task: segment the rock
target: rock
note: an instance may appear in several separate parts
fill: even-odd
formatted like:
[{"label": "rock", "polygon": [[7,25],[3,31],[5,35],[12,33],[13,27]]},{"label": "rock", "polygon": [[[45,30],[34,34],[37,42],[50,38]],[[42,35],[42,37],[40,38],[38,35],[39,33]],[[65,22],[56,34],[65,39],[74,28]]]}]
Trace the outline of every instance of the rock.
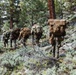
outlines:
[{"label": "rock", "polygon": [[63,53],[58,56],[62,57],[66,57],[66,54]]}]

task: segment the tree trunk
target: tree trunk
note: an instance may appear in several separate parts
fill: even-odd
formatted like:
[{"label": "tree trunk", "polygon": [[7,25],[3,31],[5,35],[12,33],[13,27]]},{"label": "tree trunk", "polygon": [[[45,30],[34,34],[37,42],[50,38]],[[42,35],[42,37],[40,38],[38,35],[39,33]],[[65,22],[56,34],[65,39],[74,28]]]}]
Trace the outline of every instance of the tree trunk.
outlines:
[{"label": "tree trunk", "polygon": [[56,18],[55,11],[55,9],[54,0],[48,0],[48,4],[50,17],[48,18],[55,19]]}]

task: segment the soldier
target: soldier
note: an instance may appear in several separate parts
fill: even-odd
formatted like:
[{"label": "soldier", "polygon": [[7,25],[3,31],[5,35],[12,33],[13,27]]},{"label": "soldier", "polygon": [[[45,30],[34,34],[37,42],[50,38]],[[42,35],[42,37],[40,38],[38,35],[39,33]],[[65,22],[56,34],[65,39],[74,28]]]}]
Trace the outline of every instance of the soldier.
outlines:
[{"label": "soldier", "polygon": [[35,23],[32,27],[31,29],[32,39],[32,43],[35,44],[39,45],[39,41],[42,35],[43,31],[42,32],[42,27],[38,24]]},{"label": "soldier", "polygon": [[6,47],[6,44],[8,47],[8,41],[10,36],[10,32],[8,31],[4,31],[2,36],[3,36],[4,47]]}]

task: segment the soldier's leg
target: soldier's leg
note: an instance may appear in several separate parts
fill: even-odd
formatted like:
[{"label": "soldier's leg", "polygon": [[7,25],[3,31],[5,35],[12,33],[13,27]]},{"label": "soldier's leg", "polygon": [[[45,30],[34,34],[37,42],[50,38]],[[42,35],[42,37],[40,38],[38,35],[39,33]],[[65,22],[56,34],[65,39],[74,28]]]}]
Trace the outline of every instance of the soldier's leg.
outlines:
[{"label": "soldier's leg", "polygon": [[14,47],[16,50],[16,38],[14,41]]},{"label": "soldier's leg", "polygon": [[10,39],[10,47],[12,47],[12,39]]}]

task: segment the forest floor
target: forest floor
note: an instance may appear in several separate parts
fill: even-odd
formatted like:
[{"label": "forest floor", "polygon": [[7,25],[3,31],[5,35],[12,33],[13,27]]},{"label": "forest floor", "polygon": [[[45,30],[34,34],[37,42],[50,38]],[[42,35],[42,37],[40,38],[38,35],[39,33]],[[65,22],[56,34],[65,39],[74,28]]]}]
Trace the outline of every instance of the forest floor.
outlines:
[{"label": "forest floor", "polygon": [[[59,53],[60,51],[60,55],[59,59],[57,59],[53,57],[52,56],[52,51],[51,53],[52,47],[48,42],[47,40],[46,40],[41,43],[41,47],[35,46],[37,45],[32,46],[31,44],[28,43],[26,43],[30,45],[28,45],[25,47],[21,45],[20,44],[16,50],[12,49],[9,48],[11,47],[4,48],[3,46],[3,42],[0,42],[0,75],[76,75],[76,25],[72,26],[69,26],[67,30],[66,29],[67,35],[66,34],[65,39],[62,44],[62,48],[61,46]],[[28,41],[30,41],[29,39]]]}]

